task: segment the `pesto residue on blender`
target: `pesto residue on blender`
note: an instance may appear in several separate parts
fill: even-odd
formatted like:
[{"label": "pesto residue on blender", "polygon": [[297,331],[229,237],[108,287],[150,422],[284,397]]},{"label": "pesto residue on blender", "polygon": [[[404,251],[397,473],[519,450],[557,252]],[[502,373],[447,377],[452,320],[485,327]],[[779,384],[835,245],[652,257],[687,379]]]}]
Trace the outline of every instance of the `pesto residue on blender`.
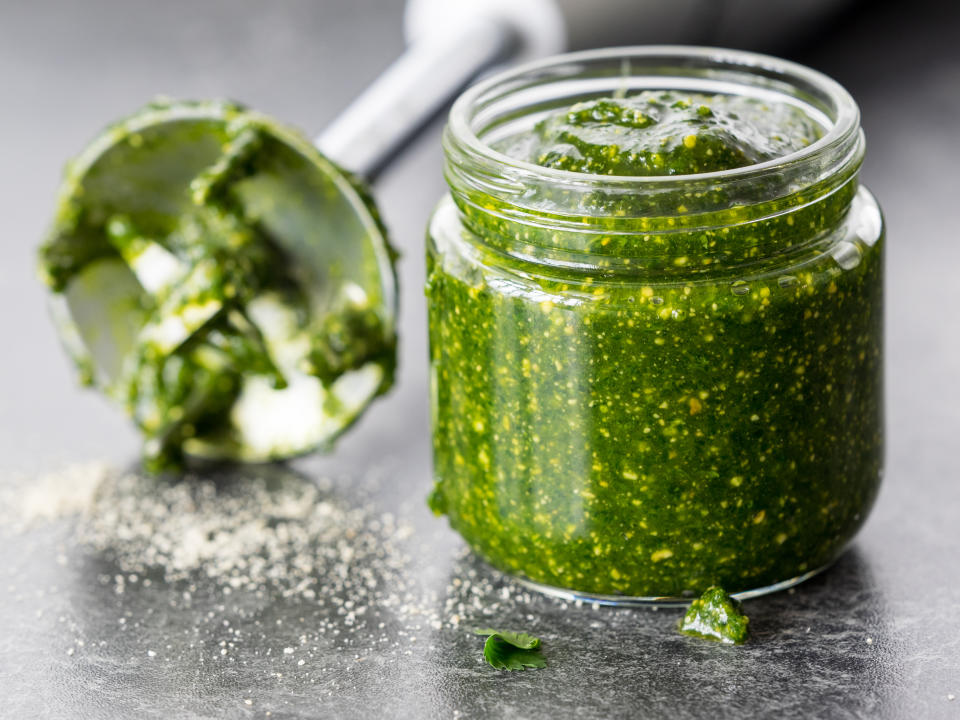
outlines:
[{"label": "pesto residue on blender", "polygon": [[315,151],[305,138],[261,115],[229,103],[158,103],[109,128],[68,167],[52,232],[40,252],[41,275],[59,300],[54,308],[62,338],[89,382],[97,385],[122,404],[143,433],[145,462],[152,471],[180,467],[185,454],[217,458],[261,461],[286,457],[327,443],[354,420],[371,399],[392,384],[396,335],[393,254],[366,188]]}]

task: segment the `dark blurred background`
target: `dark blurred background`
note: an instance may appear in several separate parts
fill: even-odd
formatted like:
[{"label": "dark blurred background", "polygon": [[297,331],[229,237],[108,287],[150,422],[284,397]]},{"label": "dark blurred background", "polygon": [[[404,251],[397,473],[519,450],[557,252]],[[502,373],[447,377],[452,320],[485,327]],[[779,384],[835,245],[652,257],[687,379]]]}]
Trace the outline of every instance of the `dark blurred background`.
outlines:
[{"label": "dark blurred background", "polygon": [[[888,224],[887,351],[888,465],[881,499],[857,543],[857,560],[870,568],[871,585],[852,594],[835,572],[809,591],[812,603],[777,622],[801,626],[821,611],[816,602],[885,613],[892,642],[868,672],[832,675],[839,689],[828,716],[957,717],[960,691],[960,629],[952,622],[960,593],[960,482],[960,383],[960,241],[960,3],[937,0],[828,3],[818,0],[647,3],[621,0],[622,18],[612,26],[596,17],[589,0],[564,0],[579,16],[573,35],[579,47],[649,41],[699,43],[764,50],[807,64],[840,80],[859,102],[868,143],[862,177],[883,206]],[[123,414],[93,392],[79,389],[46,314],[44,290],[34,277],[35,250],[50,220],[62,165],[106,124],[159,94],[189,98],[230,97],[315,135],[402,51],[403,43],[401,0],[86,0],[0,0],[0,201],[5,219],[0,249],[0,470],[43,469],[90,458],[128,464],[137,458],[138,439]],[[372,464],[388,465],[393,480],[380,496],[387,506],[410,500],[412,522],[442,548],[434,564],[443,565],[460,541],[420,507],[430,485],[423,252],[424,226],[443,189],[438,119],[380,176],[374,191],[402,258],[401,372],[392,395],[376,403],[331,456],[307,460],[305,473],[358,473]],[[0,695],[23,716],[124,716],[97,700],[93,689],[110,662],[66,668],[49,664],[63,653],[55,625],[41,637],[32,632],[33,604],[56,603],[51,599],[16,602],[0,588]],[[440,700],[419,695],[417,680],[403,685],[390,667],[391,684],[339,688],[346,699],[340,714],[430,716],[477,716],[470,673],[448,680],[464,687]],[[642,681],[623,687],[612,672],[598,687],[588,674],[555,675],[562,686],[538,686],[528,673],[508,690],[530,716],[550,715],[548,698],[564,703],[601,688],[610,703],[600,715],[615,716],[644,706]],[[772,697],[748,684],[728,689],[753,716],[817,716],[810,665],[772,650],[769,658],[757,650],[756,663],[780,662],[786,696]],[[821,652],[842,671],[845,656],[860,652],[862,640],[838,626]],[[689,687],[661,685],[662,708],[675,708],[674,717],[699,715]],[[166,703],[186,716],[191,701],[147,693],[137,713],[161,716]],[[310,716],[310,688],[291,688],[286,716]],[[36,577],[11,573],[9,582],[32,599]],[[415,676],[441,672],[425,659],[405,670]],[[21,545],[7,544],[1,556],[28,552]],[[222,715],[242,716],[247,710],[229,703]],[[134,698],[141,690],[133,678],[123,690]],[[61,688],[64,672],[75,677],[68,690]],[[407,704],[383,705],[392,696]]]}]

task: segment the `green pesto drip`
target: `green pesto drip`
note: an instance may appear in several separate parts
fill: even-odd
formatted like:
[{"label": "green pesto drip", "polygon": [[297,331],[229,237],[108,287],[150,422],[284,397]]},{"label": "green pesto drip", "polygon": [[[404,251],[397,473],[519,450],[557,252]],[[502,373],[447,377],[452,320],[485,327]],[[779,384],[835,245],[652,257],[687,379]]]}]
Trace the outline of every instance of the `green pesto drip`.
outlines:
[{"label": "green pesto drip", "polygon": [[739,168],[784,156],[807,146],[822,136],[823,128],[799,108],[785,103],[767,103],[754,98],[726,95],[685,94],[672,91],[645,91],[636,95],[623,98],[601,98],[577,104],[565,113],[554,114],[538,124],[531,135],[506,141],[500,148],[503,152],[545,167],[600,175],[653,176],[703,173]]},{"label": "green pesto drip", "polygon": [[709,588],[698,598],[693,601],[679,624],[679,630],[682,634],[729,644],[742,644],[747,640],[749,633],[749,618],[743,613],[741,603],[725,592],[722,588],[714,586]]},{"label": "green pesto drip", "polygon": [[[750,186],[755,203],[726,197],[737,190],[719,184],[707,193],[684,186],[665,196],[641,192],[605,196],[602,188],[584,197],[581,223],[561,188],[553,198],[546,180],[541,207],[518,218],[506,202],[477,188],[455,186],[433,218],[427,256],[435,486],[429,505],[497,568],[552,586],[605,595],[680,597],[718,584],[735,592],[768,586],[817,569],[831,561],[861,525],[877,494],[883,457],[882,339],[883,229],[862,238],[853,232],[878,209],[852,173],[772,199],[765,185]],[[564,169],[609,174],[690,173],[740,166],[789,153],[821,137],[820,125],[791,105],[763,105],[746,98],[658,93],[577,105],[498,147],[517,157]],[[700,207],[709,207],[709,217],[686,218]],[[556,264],[572,257],[575,267]]]}]

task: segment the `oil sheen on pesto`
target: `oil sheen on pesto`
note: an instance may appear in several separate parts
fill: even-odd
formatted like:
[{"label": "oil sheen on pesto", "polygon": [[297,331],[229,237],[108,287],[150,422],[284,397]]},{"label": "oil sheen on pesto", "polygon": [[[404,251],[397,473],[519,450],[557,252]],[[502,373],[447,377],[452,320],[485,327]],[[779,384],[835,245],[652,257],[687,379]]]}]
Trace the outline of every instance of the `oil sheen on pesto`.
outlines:
[{"label": "oil sheen on pesto", "polygon": [[[431,226],[427,277],[436,486],[430,502],[481,555],[499,568],[547,585],[596,594],[659,596],[695,595],[716,584],[734,592],[763,587],[813,571],[831,561],[859,527],[877,492],[882,458],[881,336],[882,236],[852,247],[838,240],[849,231],[849,218],[873,202],[852,177],[826,191],[812,188],[765,202],[762,182],[750,188],[759,206],[727,198],[721,184],[711,191],[613,197],[598,191],[584,202],[584,233],[551,230],[552,217],[516,217],[480,190],[457,193],[439,208]],[[497,150],[544,167],[597,175],[689,175],[749,166],[788,155],[818,141],[826,129],[796,105],[737,96],[648,91],[622,98],[599,98],[554,113],[526,132],[497,142]],[[686,227],[683,219],[703,205],[712,211],[710,226]],[[562,242],[588,259],[575,266],[556,262]],[[626,229],[620,216],[637,217]]]}]

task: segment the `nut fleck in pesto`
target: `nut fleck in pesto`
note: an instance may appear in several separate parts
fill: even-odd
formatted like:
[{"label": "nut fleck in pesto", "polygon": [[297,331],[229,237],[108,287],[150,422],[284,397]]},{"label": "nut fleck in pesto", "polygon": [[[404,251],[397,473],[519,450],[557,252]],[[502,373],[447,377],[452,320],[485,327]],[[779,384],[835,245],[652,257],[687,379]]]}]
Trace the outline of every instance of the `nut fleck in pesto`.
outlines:
[{"label": "nut fleck in pesto", "polygon": [[[747,87],[742,94],[656,90],[595,99],[537,116],[537,123],[491,142],[496,148],[478,151],[448,126],[446,141],[451,196],[441,202],[430,224],[427,280],[436,486],[430,502],[476,551],[498,568],[543,584],[590,594],[657,597],[699,593],[716,584],[735,592],[790,580],[828,564],[859,528],[877,493],[882,463],[882,231],[876,202],[857,182],[863,139],[854,127],[825,167],[823,151],[807,163],[802,154],[831,130],[830,122],[799,102],[753,97]],[[727,171],[778,161],[752,175]],[[499,161],[503,179],[489,179]]]}]

